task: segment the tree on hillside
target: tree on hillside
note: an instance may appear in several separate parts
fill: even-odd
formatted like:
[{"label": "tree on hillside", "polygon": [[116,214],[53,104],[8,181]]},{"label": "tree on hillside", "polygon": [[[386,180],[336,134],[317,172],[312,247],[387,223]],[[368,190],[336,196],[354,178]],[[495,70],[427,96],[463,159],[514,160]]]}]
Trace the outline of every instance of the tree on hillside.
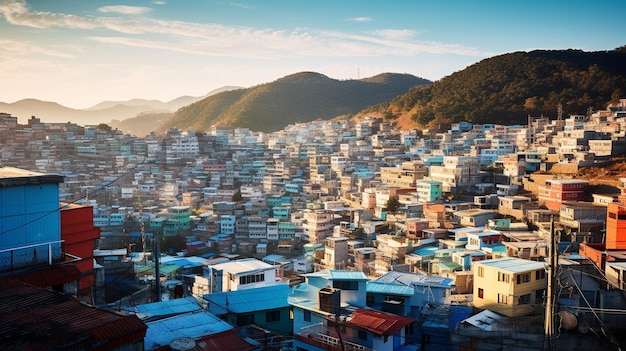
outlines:
[{"label": "tree on hillside", "polygon": [[399,197],[397,196],[391,196],[387,201],[384,209],[386,212],[393,213],[397,212],[401,205],[399,201]]},{"label": "tree on hillside", "polygon": [[101,123],[97,126],[97,130],[107,133],[111,133],[112,131],[112,127],[105,123]]},{"label": "tree on hillside", "polygon": [[231,199],[234,202],[239,202],[243,200],[242,193],[241,195],[241,190],[239,190],[234,194],[233,195]]}]

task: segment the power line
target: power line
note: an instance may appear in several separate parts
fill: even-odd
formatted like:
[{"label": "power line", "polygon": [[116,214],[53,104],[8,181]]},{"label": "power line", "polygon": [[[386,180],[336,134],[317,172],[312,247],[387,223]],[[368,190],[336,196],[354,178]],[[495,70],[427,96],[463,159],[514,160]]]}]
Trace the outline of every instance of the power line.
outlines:
[{"label": "power line", "polygon": [[[3,235],[15,230],[25,227],[55,213],[57,213],[68,206],[69,204],[73,204],[88,197],[88,193],[82,196],[63,205],[54,210],[49,211],[36,218],[4,231],[0,232],[0,235]],[[95,189],[94,192],[100,191],[112,185],[131,172],[135,170],[140,166],[147,163],[147,161],[142,161],[132,168],[128,170],[115,179]],[[4,218],[7,216],[4,216],[0,218]]]}]

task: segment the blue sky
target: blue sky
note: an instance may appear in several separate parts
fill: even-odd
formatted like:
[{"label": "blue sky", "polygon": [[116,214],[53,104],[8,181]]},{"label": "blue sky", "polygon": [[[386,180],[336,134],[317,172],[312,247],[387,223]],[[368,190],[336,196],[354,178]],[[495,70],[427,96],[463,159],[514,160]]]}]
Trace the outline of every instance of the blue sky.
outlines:
[{"label": "blue sky", "polygon": [[244,0],[230,1],[196,0],[111,1],[89,0],[0,0],[0,101],[11,102],[26,98],[54,101],[73,108],[87,108],[101,101],[140,98],[167,101],[183,95],[201,96],[214,89],[227,85],[248,87],[272,81],[296,72],[315,71],[340,80],[370,77],[384,72],[407,73],[431,80],[440,79],[486,58],[505,53],[538,49],[579,49],[587,51],[611,50],[626,44],[626,23],[619,16],[622,5],[616,1],[480,1],[435,1],[405,0],[401,1],[323,0]]}]

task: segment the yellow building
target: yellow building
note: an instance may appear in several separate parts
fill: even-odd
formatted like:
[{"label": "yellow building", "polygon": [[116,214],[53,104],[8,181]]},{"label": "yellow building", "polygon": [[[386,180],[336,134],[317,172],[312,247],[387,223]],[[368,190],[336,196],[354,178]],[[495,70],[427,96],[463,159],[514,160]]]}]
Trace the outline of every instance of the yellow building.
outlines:
[{"label": "yellow building", "polygon": [[481,261],[473,263],[474,282],[473,295],[473,303],[475,307],[490,310],[511,317],[521,316],[534,313],[536,309],[542,306],[547,285],[547,276],[544,263],[516,258],[508,257],[506,258]]},{"label": "yellow building", "polygon": [[380,167],[381,178],[381,182],[388,185],[405,188],[414,188],[416,180],[423,178],[426,172],[426,167],[422,161],[413,161],[409,162],[403,162],[402,164],[395,167]]}]

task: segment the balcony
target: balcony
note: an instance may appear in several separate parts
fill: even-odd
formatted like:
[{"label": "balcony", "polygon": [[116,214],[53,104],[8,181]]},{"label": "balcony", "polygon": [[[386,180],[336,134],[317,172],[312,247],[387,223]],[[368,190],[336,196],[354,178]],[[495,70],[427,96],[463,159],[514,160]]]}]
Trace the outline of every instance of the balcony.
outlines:
[{"label": "balcony", "polygon": [[31,245],[0,250],[0,274],[13,273],[20,270],[38,266],[51,265],[65,261],[62,248],[62,241],[51,242]]},{"label": "balcony", "polygon": [[302,342],[327,351],[373,351],[373,349],[365,347],[361,345],[343,340],[343,348],[341,339],[328,335],[328,330],[325,324],[320,323],[309,326],[301,328],[299,332],[294,335],[295,340]]}]

